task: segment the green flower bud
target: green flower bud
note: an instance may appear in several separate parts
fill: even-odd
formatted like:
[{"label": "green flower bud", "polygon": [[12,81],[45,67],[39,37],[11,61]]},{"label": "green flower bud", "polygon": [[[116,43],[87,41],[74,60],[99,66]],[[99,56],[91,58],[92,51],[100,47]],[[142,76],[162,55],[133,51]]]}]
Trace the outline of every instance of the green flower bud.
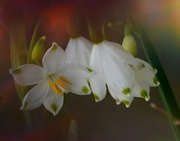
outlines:
[{"label": "green flower bud", "polygon": [[45,43],[46,37],[44,36],[42,36],[36,43],[32,51],[31,56],[31,60],[34,61],[39,61],[41,59],[45,52],[44,41]]},{"label": "green flower bud", "polygon": [[126,34],[123,40],[122,44],[123,48],[134,56],[138,55],[137,54],[137,46],[136,42],[134,38],[131,34]]}]

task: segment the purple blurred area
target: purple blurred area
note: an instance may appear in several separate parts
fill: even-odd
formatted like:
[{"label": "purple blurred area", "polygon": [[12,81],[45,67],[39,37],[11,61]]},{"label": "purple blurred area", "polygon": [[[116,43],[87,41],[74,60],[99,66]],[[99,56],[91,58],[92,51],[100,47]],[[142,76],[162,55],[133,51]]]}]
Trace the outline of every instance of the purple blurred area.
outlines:
[{"label": "purple blurred area", "polygon": [[[176,5],[180,4],[175,0],[171,1],[151,0],[153,1],[143,0],[138,0],[134,1],[130,0],[114,0],[108,1],[100,0],[96,1],[88,0],[12,0],[0,0],[0,66],[1,64],[0,76],[0,141],[66,141],[67,139],[70,120],[75,119],[78,125],[78,129],[79,141],[175,141],[174,136],[170,125],[166,116],[156,111],[149,106],[152,101],[163,109],[162,100],[157,88],[151,88],[151,98],[149,103],[142,99],[135,98],[132,104],[128,109],[122,104],[118,106],[108,92],[107,95],[103,101],[96,103],[92,95],[82,97],[72,94],[65,95],[65,102],[64,107],[56,117],[47,112],[43,106],[30,112],[34,117],[35,124],[29,129],[27,129],[22,111],[20,109],[21,103],[18,98],[12,78],[8,72],[11,67],[10,50],[10,25],[12,22],[23,22],[26,28],[27,46],[29,46],[31,37],[36,23],[42,18],[42,22],[38,31],[38,38],[45,35],[47,38],[46,45],[47,49],[54,41],[64,48],[65,48],[69,39],[66,29],[66,21],[76,18],[76,13],[80,13],[80,23],[78,28],[81,35],[89,38],[86,21],[86,15],[92,18],[96,26],[100,27],[104,19],[117,20],[123,21],[128,12],[137,18],[143,25],[153,43],[161,61],[171,85],[178,102],[180,102],[179,90],[180,80],[180,39],[180,30],[178,30],[176,24],[180,22],[175,15],[180,13],[177,9]],[[122,42],[122,35],[123,30],[117,31],[107,28],[107,36],[113,41],[120,43]],[[138,45],[138,57],[146,60],[143,50]]]}]

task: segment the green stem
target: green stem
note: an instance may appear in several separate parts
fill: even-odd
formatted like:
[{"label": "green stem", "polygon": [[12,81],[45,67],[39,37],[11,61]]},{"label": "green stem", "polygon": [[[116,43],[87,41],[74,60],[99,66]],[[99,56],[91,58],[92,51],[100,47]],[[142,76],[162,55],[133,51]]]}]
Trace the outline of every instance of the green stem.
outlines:
[{"label": "green stem", "polygon": [[[137,25],[137,32],[134,33],[137,35],[145,52],[147,58],[150,64],[158,70],[157,77],[160,82],[160,84],[159,89],[164,106],[167,112],[178,119],[180,119],[180,113],[178,105],[174,96],[171,88],[169,82],[165,73],[158,57],[152,43],[151,42],[146,33],[140,25]],[[173,119],[169,118],[170,123],[172,128],[173,129],[176,140],[179,141],[180,139],[180,126],[175,125]]]},{"label": "green stem", "polygon": [[[24,121],[27,128],[28,129],[30,130],[33,129],[35,122],[34,115],[30,112],[32,111],[28,111],[24,110],[22,112],[24,117]],[[27,93],[28,89],[27,87],[21,86],[15,83],[15,85],[17,92],[19,98],[22,103],[22,99],[23,100],[25,94]]]},{"label": "green stem", "polygon": [[[11,59],[11,63],[12,69],[15,69],[22,65],[26,63],[28,56],[28,52],[26,46],[26,38],[25,29],[23,21],[16,19],[12,21],[10,28],[10,47]],[[28,129],[32,129],[33,123],[34,125],[34,119],[33,121],[32,116],[29,111],[23,111],[24,120],[26,125],[27,125]],[[19,98],[21,102],[24,97],[24,96],[27,91],[27,87],[20,86],[16,82],[15,85],[17,92]]]},{"label": "green stem", "polygon": [[106,30],[107,20],[105,20],[102,25],[102,33],[103,39],[108,40],[106,33]]},{"label": "green stem", "polygon": [[95,26],[94,22],[91,22],[94,20],[90,20],[88,17],[87,20],[87,26],[88,24],[89,35],[91,39],[94,44],[97,44],[103,41],[103,36],[101,32],[102,31],[98,31],[100,30]]}]

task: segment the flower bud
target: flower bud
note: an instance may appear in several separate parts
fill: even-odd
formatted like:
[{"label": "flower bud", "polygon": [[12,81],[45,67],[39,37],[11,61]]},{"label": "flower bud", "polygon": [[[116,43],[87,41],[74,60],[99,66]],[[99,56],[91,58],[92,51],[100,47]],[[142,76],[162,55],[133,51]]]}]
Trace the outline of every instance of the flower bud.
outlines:
[{"label": "flower bud", "polygon": [[34,61],[39,61],[42,57],[43,56],[45,51],[44,42],[46,39],[45,35],[44,37],[43,35],[36,43],[32,51],[31,56],[31,60]]},{"label": "flower bud", "polygon": [[134,38],[131,34],[126,34],[123,40],[122,44],[123,48],[134,56],[138,55],[137,54],[137,46],[136,42]]}]

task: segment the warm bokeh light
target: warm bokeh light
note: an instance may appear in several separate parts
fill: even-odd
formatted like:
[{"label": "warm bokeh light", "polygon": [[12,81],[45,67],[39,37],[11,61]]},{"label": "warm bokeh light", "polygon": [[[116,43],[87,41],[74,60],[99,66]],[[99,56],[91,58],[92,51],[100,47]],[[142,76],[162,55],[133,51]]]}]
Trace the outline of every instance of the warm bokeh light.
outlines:
[{"label": "warm bokeh light", "polygon": [[155,29],[159,29],[159,32],[167,31],[167,34],[171,34],[175,36],[173,37],[179,40],[180,36],[180,1],[178,0],[154,0],[150,1],[146,0],[139,0],[139,2],[138,2],[133,10],[134,13],[135,11],[135,15],[137,15],[145,25]]}]

